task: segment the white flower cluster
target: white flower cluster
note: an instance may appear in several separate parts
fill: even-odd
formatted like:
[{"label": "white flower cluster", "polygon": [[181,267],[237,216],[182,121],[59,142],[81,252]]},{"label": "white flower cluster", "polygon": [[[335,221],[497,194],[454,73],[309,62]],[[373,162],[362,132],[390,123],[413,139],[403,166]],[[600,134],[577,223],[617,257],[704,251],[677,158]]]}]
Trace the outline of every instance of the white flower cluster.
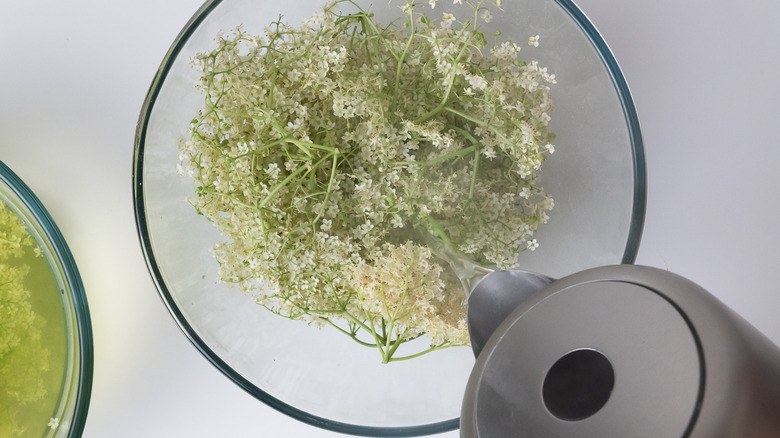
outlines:
[{"label": "white flower cluster", "polygon": [[394,329],[396,338],[405,339],[426,334],[435,346],[448,342],[465,345],[469,340],[465,319],[461,317],[460,312],[444,311],[446,309],[460,309],[462,293],[458,289],[460,284],[447,284],[442,277],[442,266],[433,261],[430,249],[408,241],[398,246],[386,244],[382,255],[370,263],[364,260],[348,267],[346,271],[349,287],[356,291],[356,296],[370,324],[377,320]]},{"label": "white flower cluster", "polygon": [[432,349],[468,344],[461,285],[445,261],[437,258],[423,243],[428,233],[450,248],[467,254],[476,262],[507,268],[513,265],[519,251],[538,246],[532,237],[554,203],[535,183],[543,159],[554,150],[547,129],[551,104],[548,85],[556,80],[535,62],[520,62],[516,43],[505,42],[485,51],[486,39],[476,26],[460,22],[449,12],[436,24],[409,2],[401,9],[408,19],[404,26],[375,24],[370,14],[348,0],[335,0],[297,28],[279,21],[268,26],[263,37],[249,35],[240,28],[228,35],[219,35],[217,49],[196,58],[206,105],[193,121],[181,151],[180,171],[195,178],[196,194],[190,202],[228,238],[215,249],[224,281],[235,283],[262,305],[283,316],[332,325],[363,344],[378,348],[384,362],[416,356],[393,357],[400,344],[425,334],[430,338]]}]

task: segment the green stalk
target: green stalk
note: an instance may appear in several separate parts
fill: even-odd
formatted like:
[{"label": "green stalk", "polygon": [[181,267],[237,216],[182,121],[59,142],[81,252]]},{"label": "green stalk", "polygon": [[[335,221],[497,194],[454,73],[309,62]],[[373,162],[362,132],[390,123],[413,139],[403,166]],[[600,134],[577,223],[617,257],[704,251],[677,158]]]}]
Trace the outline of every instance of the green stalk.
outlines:
[{"label": "green stalk", "polygon": [[435,236],[439,237],[448,249],[452,248],[453,245],[451,240],[441,224],[441,223],[429,215],[424,218],[424,222],[428,224],[428,228],[433,232]]},{"label": "green stalk", "polygon": [[479,119],[477,119],[462,112],[450,107],[446,107],[445,110],[460,117],[478,125],[484,127],[488,128],[494,134],[504,143],[509,143],[509,139],[508,139],[502,134],[494,129],[489,123]]},{"label": "green stalk", "polygon": [[396,58],[397,63],[394,87],[394,94],[391,103],[389,112],[393,117],[398,102],[398,98],[400,94],[400,78],[405,56],[406,56],[413,40],[415,36],[415,32],[413,10],[409,10],[410,35],[406,42],[404,49],[400,56]]},{"label": "green stalk", "polygon": [[477,177],[479,167],[480,155],[481,155],[479,151],[475,149],[474,162],[472,172],[472,176],[469,191],[468,199],[471,200],[473,199],[475,188]]},{"label": "green stalk", "polygon": [[306,167],[300,166],[272,189],[269,193],[257,206],[258,210],[262,209],[273,197],[279,190],[285,186],[297,176],[301,173],[306,170]]},{"label": "green stalk", "polygon": [[388,163],[393,166],[415,165],[426,166],[430,166],[438,164],[454,158],[459,158],[466,155],[470,154],[476,150],[476,146],[470,146],[435,158],[430,160],[424,161],[410,161],[394,162]]},{"label": "green stalk", "polygon": [[396,341],[394,342],[389,355],[389,361],[393,361],[394,359],[392,357],[400,346],[401,345],[409,340],[416,339],[416,337],[412,338],[412,339],[404,340],[403,337],[409,329],[405,329],[403,333],[396,333]]},{"label": "green stalk", "polygon": [[[437,107],[418,118],[413,122],[416,124],[422,123],[434,117],[446,108],[454,83],[455,69],[453,68],[448,75],[448,84],[441,101]],[[457,65],[464,53],[467,47],[469,47],[468,44],[464,44],[461,48],[458,54],[453,61],[453,65]]]},{"label": "green stalk", "polygon": [[378,344],[373,344],[360,340],[353,332],[349,332],[345,330],[336,324],[328,318],[319,318],[324,320],[341,332],[345,334],[351,338],[356,342],[361,345],[372,348],[376,348]]},{"label": "green stalk", "polygon": [[338,151],[334,151],[332,157],[333,161],[331,169],[330,177],[323,202],[322,207],[312,223],[316,224],[322,216],[324,212],[327,207],[328,200],[333,188],[333,183],[335,179],[338,157]]},{"label": "green stalk", "polygon": [[314,143],[302,141],[297,139],[290,136],[290,137],[286,138],[285,141],[294,144],[300,148],[308,150],[307,148],[323,150],[329,152],[334,153],[338,153],[337,148],[329,146],[321,145]]},{"label": "green stalk", "polygon": [[425,350],[411,355],[400,357],[393,357],[389,359],[389,363],[390,362],[402,361],[412,359],[434,351],[439,350],[446,348],[455,346],[460,344],[453,344],[446,342],[435,346],[433,346]]}]

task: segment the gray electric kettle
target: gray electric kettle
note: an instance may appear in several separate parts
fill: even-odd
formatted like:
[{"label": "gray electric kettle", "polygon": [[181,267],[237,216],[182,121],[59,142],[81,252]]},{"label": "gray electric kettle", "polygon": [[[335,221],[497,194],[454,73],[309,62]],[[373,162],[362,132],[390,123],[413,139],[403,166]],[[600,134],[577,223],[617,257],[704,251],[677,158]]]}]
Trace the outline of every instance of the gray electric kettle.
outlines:
[{"label": "gray electric kettle", "polygon": [[699,286],[668,271],[633,265],[616,265],[583,271],[550,283],[533,294],[506,317],[483,345],[468,383],[462,408],[461,429],[462,438],[549,437],[711,438],[716,437],[760,438],[780,436],[780,349],[748,323]]}]

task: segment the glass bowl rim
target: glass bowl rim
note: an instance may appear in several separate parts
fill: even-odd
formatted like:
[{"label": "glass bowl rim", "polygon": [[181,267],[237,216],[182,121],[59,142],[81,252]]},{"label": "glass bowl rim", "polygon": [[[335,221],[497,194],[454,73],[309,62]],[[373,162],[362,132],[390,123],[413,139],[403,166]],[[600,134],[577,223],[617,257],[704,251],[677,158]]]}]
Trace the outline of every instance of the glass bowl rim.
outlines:
[{"label": "glass bowl rim", "polygon": [[79,361],[78,374],[78,386],[73,417],[68,430],[68,437],[75,438],[82,435],[88,413],[91,396],[94,361],[94,355],[91,320],[85,291],[82,280],[71,252],[59,229],[46,209],[31,189],[24,183],[22,179],[0,160],[0,178],[18,197],[33,216],[31,219],[37,222],[56,251],[55,255],[62,267],[66,283],[73,302],[76,322]]},{"label": "glass bowl rim", "polygon": [[[176,305],[157,264],[145,218],[145,202],[143,188],[143,163],[145,140],[151,114],[162,85],[179,53],[197,28],[223,0],[206,0],[181,30],[166,54],[151,84],[141,110],[136,129],[132,179],[134,207],[139,238],[149,271],[163,302],[180,329],[194,347],[222,373],[252,396],[278,411],[310,425],[336,432],[361,436],[392,437],[422,436],[456,430],[459,426],[459,418],[424,425],[397,427],[362,426],[335,421],[311,414],[280,400],[257,387],[233,369],[214,352],[197,334]],[[580,28],[598,53],[611,78],[621,104],[626,121],[631,145],[633,172],[633,202],[628,234],[621,264],[630,264],[635,261],[643,230],[646,206],[646,167],[643,142],[637,112],[626,81],[616,60],[603,38],[582,11],[570,0],[551,0],[561,7]]]}]

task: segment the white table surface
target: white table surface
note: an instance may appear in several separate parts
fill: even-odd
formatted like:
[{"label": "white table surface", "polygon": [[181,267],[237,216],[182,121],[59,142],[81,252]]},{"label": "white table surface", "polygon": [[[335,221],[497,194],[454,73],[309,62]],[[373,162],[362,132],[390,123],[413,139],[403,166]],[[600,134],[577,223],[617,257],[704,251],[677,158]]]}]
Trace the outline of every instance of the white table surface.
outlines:
[{"label": "white table surface", "polygon": [[[304,424],[272,410],[234,385],[191,346],[163,305],[149,276],[139,244],[133,214],[131,174],[135,127],[141,105],[156,70],[174,37],[202,2],[198,0],[33,0],[4,2],[0,18],[0,158],[32,188],[50,212],[70,246],[85,284],[91,313],[95,347],[94,384],[84,437],[228,437],[247,436],[332,437],[341,435]],[[669,270],[690,278],[725,302],[773,340],[780,344],[780,230],[780,25],[780,3],[776,0],[733,0],[716,2],[700,0],[579,0],[579,4],[608,42],[632,90],[645,141],[649,182],[646,224],[637,263]],[[456,431],[437,436],[457,437]]]}]

